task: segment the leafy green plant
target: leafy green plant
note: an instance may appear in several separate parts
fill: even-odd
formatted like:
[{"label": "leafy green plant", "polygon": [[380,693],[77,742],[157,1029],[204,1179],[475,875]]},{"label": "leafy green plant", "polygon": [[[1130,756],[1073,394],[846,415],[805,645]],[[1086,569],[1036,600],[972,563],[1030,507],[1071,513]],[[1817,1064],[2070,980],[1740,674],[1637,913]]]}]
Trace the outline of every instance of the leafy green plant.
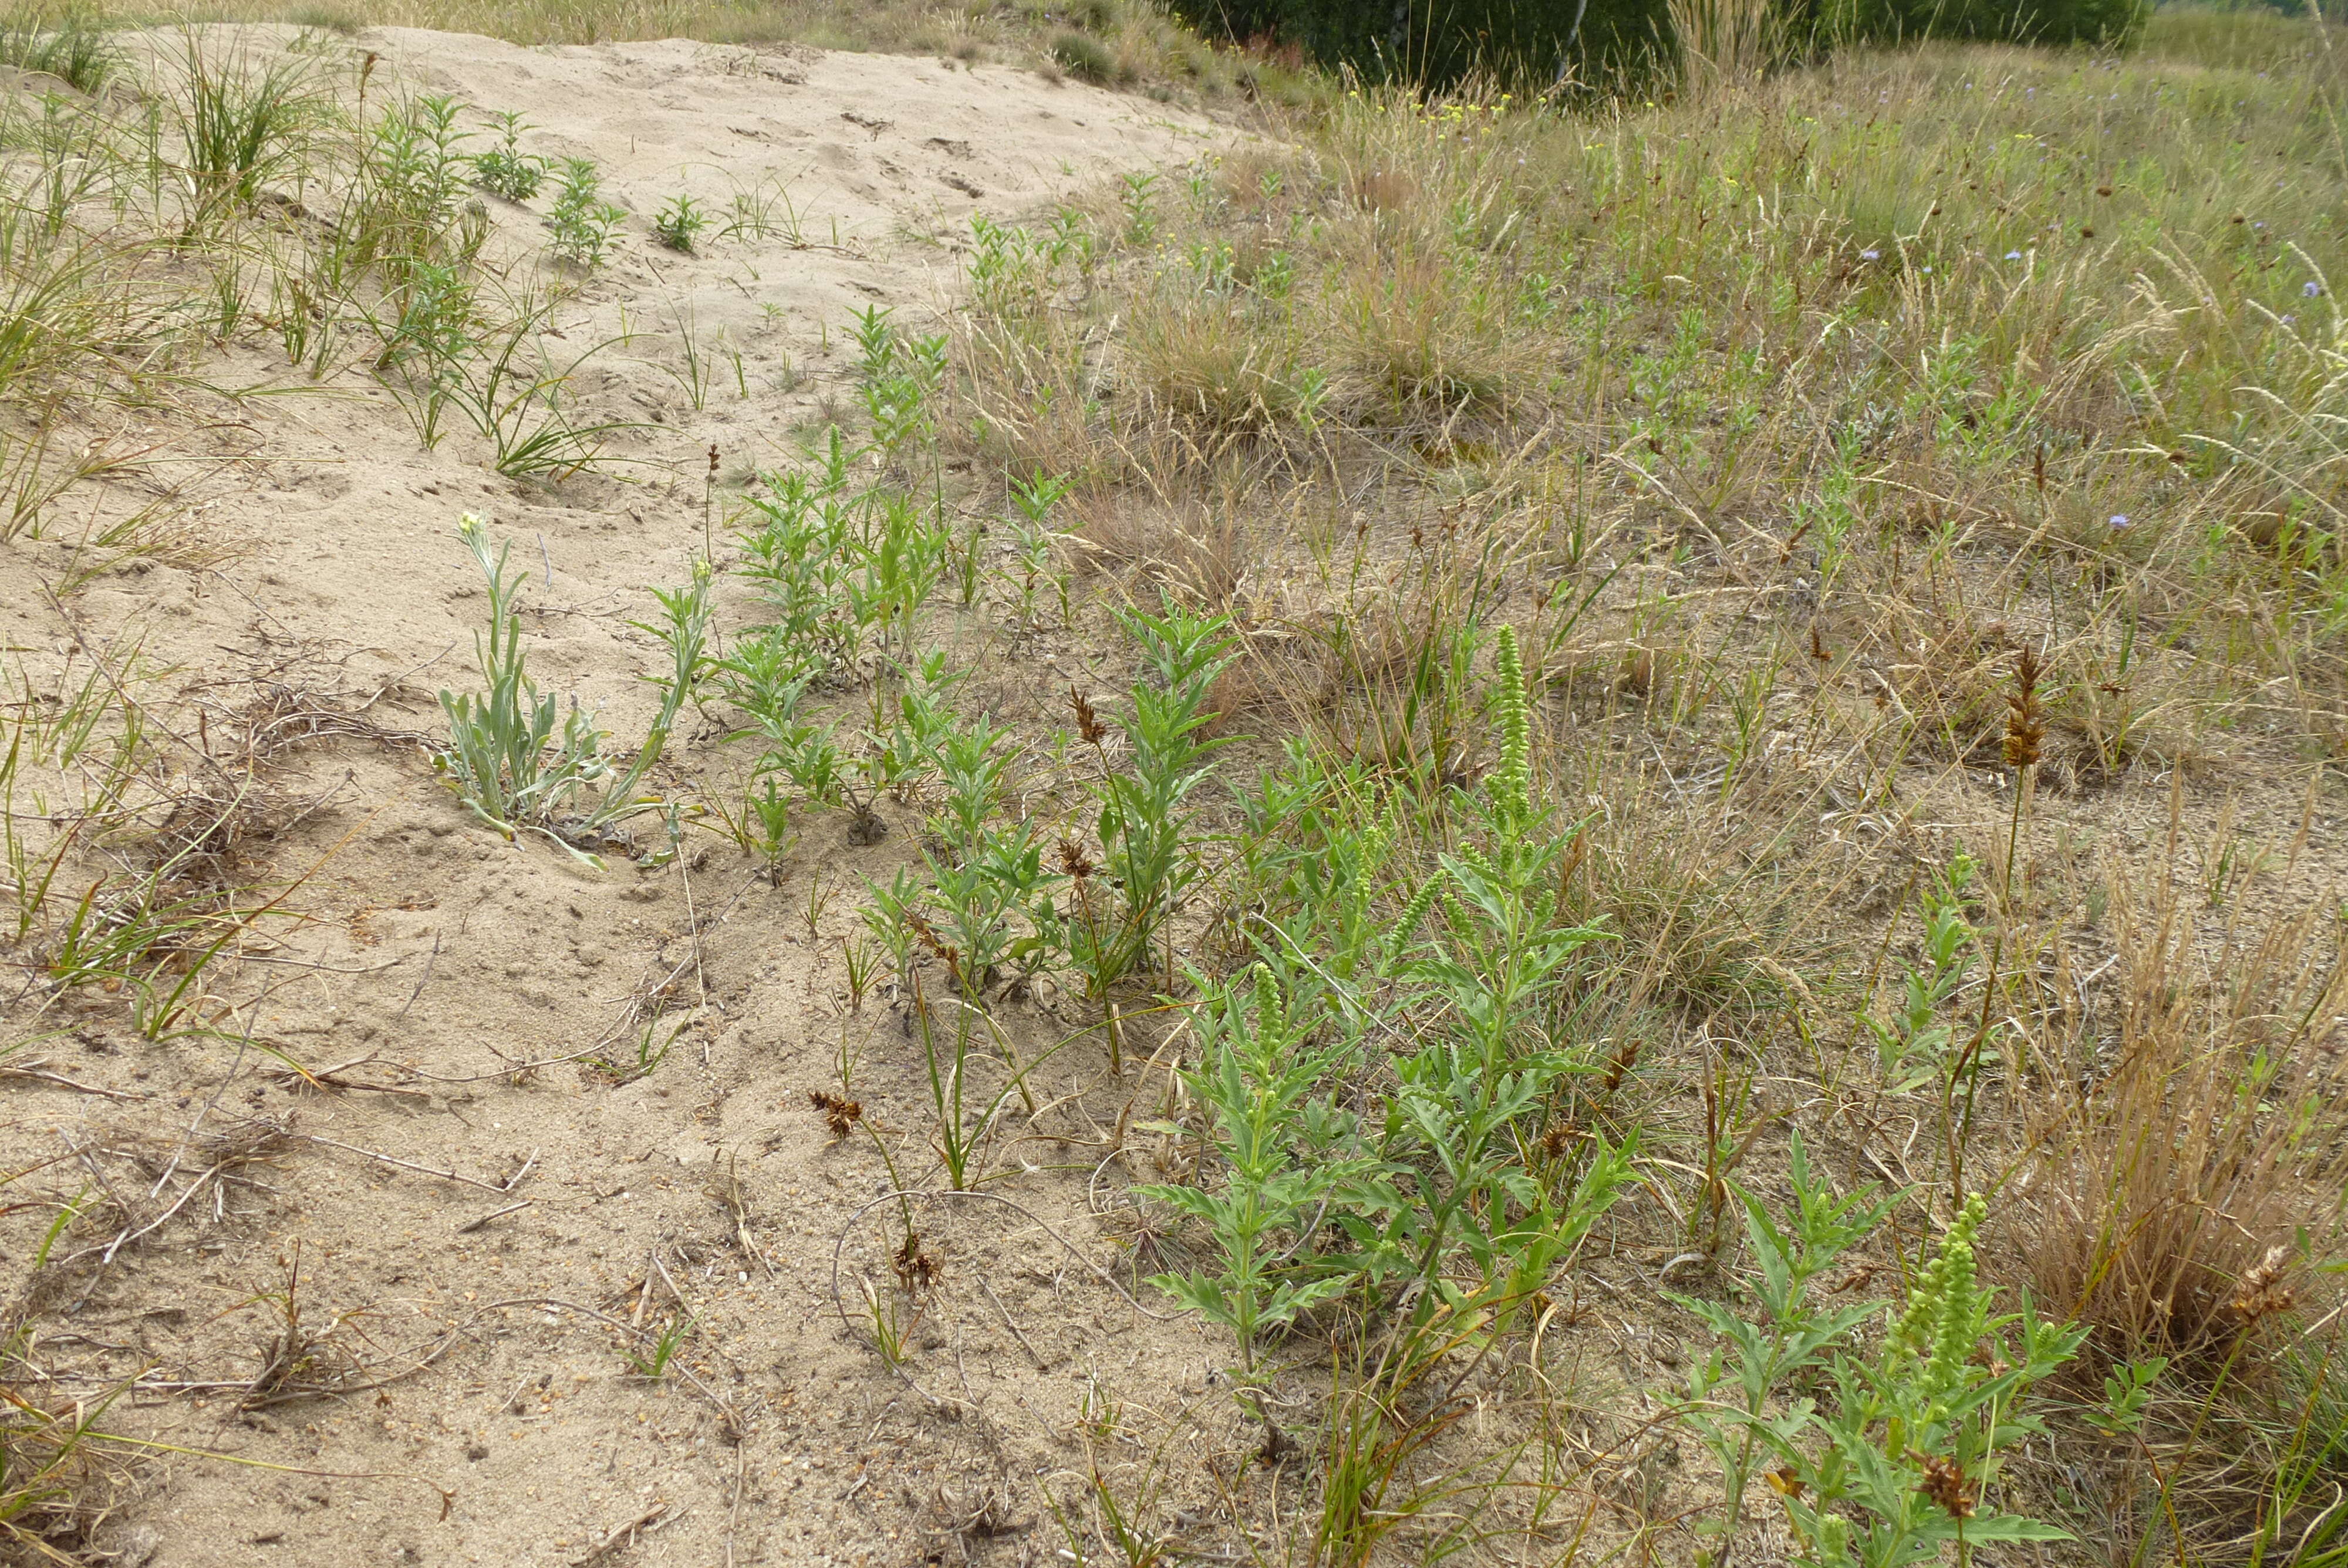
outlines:
[{"label": "leafy green plant", "polygon": [[1955,1025],[1941,1017],[1942,1009],[1964,984],[1973,960],[1975,933],[1963,916],[1963,904],[1974,869],[1972,860],[1960,855],[1921,899],[1924,923],[1921,968],[1910,967],[1904,973],[1900,1002],[1889,1020],[1863,1014],[1861,1020],[1876,1041],[1882,1082],[1894,1093],[1905,1093],[1940,1083],[1951,1069]]},{"label": "leafy green plant", "polygon": [[906,734],[922,749],[943,793],[942,808],[931,818],[932,835],[941,841],[941,850],[923,849],[944,938],[956,956],[951,968],[964,999],[976,1004],[1005,964],[1017,964],[1027,973],[1040,966],[1055,945],[1057,919],[1050,897],[1056,879],[1045,872],[1035,824],[1026,819],[1006,826],[997,825],[1013,753],[1008,733],[982,717],[971,723],[915,721],[916,693],[908,690]]},{"label": "leafy green plant", "polygon": [[334,251],[326,260],[330,270],[374,270],[395,288],[405,282],[410,268],[431,263],[469,265],[487,236],[486,215],[466,198],[468,159],[458,149],[472,134],[457,128],[461,106],[448,96],[423,95],[390,105],[366,127]]},{"label": "leafy green plant", "polygon": [[1072,958],[1096,999],[1148,958],[1152,946],[1199,876],[1200,866],[1189,831],[1194,812],[1188,798],[1209,775],[1209,759],[1230,740],[1201,733],[1215,717],[1207,705],[1214,682],[1234,655],[1227,618],[1198,614],[1169,600],[1158,617],[1137,610],[1119,611],[1119,622],[1141,648],[1148,678],[1132,687],[1132,715],[1120,723],[1130,746],[1129,757],[1112,766],[1104,748],[1109,731],[1080,693],[1076,698],[1080,734],[1102,763],[1096,829],[1114,897],[1087,878],[1077,878],[1076,905],[1066,924]]},{"label": "leafy green plant", "polygon": [[[1561,1108],[1560,1091],[1574,1077],[1600,1071],[1584,1051],[1557,1037],[1566,1016],[1554,1005],[1574,954],[1607,933],[1567,919],[1560,870],[1578,832],[1534,793],[1526,682],[1513,628],[1502,627],[1493,667],[1500,756],[1472,804],[1478,832],[1438,860],[1441,875],[1426,877],[1400,913],[1384,946],[1395,975],[1444,1008],[1448,1023],[1395,1061],[1394,1126],[1385,1157],[1406,1169],[1416,1200],[1356,1230],[1382,1274],[1400,1266],[1426,1286],[1419,1311],[1482,1312],[1503,1327],[1612,1204],[1630,1175],[1634,1137],[1613,1145],[1594,1130],[1537,1133],[1532,1126]],[[1410,946],[1430,913],[1439,917],[1424,945]]]},{"label": "leafy green plant", "polygon": [[626,215],[624,210],[602,199],[599,172],[591,159],[573,157],[562,161],[560,184],[546,221],[551,236],[551,249],[557,261],[591,272],[601,263]]},{"label": "leafy green plant", "polygon": [[516,598],[527,577],[507,571],[508,543],[491,549],[486,523],[468,513],[458,531],[484,574],[489,602],[489,628],[477,638],[477,658],[487,690],[479,694],[439,693],[451,734],[434,764],[478,816],[510,840],[529,831],[561,845],[583,863],[602,865],[592,851],[604,845],[616,825],[662,804],[658,798],[642,793],[644,781],[660,756],[678,712],[704,673],[710,610],[706,600],[713,573],[702,563],[686,589],[656,591],[664,616],[655,630],[672,650],[672,670],[662,682],[662,704],[633,761],[620,770],[602,754],[603,734],[574,703],[558,725],[559,702],[529,679]]},{"label": "leafy green plant", "polygon": [[713,222],[710,216],[691,195],[680,193],[669,199],[651,221],[654,238],[666,249],[688,254],[693,252],[696,239]]},{"label": "leafy green plant", "polygon": [[1979,1196],[1970,1199],[1887,1323],[1884,1342],[1869,1359],[1837,1355],[1828,1409],[1800,1400],[1782,1415],[1746,1423],[1783,1465],[1777,1484],[1805,1563],[1822,1568],[1900,1568],[1938,1560],[1944,1548],[2069,1539],[2067,1532],[2039,1520],[1995,1510],[1992,1499],[2007,1452],[2044,1428],[2031,1391],[2073,1357],[2087,1330],[2039,1318],[2026,1296],[2018,1313],[1993,1316],[1995,1289],[1976,1284],[1972,1242],[1987,1209]]},{"label": "leafy green plant", "polygon": [[[1158,1275],[1150,1283],[1236,1336],[1242,1368],[1253,1368],[1259,1336],[1288,1326],[1313,1306],[1345,1291],[1354,1281],[1344,1269],[1291,1266],[1327,1210],[1375,1168],[1362,1153],[1330,1158],[1330,1144],[1354,1142],[1329,1096],[1355,1052],[1352,1040],[1322,1038],[1313,1012],[1292,1009],[1270,965],[1259,964],[1238,983],[1209,989],[1189,1014],[1200,1039],[1201,1066],[1185,1081],[1213,1115],[1212,1144],[1224,1174],[1219,1187],[1160,1184],[1136,1189],[1204,1224],[1215,1245],[1215,1267]],[[1273,1252],[1278,1237],[1292,1243]]]},{"label": "leafy green plant", "polygon": [[1062,626],[1069,623],[1069,574],[1055,561],[1056,535],[1051,527],[1054,511],[1073,487],[1069,477],[1047,475],[1039,469],[1029,478],[1012,477],[1010,492],[1020,516],[1012,548],[1014,570],[1004,574],[1014,595],[1014,618],[1022,631],[1040,627],[1039,589],[1048,587],[1053,592]]},{"label": "leafy green plant", "polygon": [[711,807],[727,836],[759,861],[760,869],[770,886],[781,886],[783,863],[798,841],[791,824],[791,800],[778,790],[773,774],[762,773],[746,789],[738,807],[729,812],[721,803]]},{"label": "leafy green plant", "polygon": [[547,159],[520,151],[520,137],[531,127],[520,111],[508,110],[492,115],[498,136],[497,144],[486,152],[473,155],[470,160],[477,181],[493,194],[510,202],[524,202],[535,196],[542,186],[549,169]]},{"label": "leafy green plant", "polygon": [[[1868,1304],[1828,1309],[1812,1296],[1808,1286],[1841,1253],[1870,1234],[1890,1210],[1890,1200],[1871,1203],[1869,1191],[1838,1198],[1811,1167],[1798,1132],[1791,1142],[1787,1174],[1793,1198],[1781,1225],[1752,1194],[1733,1188],[1742,1208],[1748,1247],[1758,1272],[1749,1287],[1763,1317],[1754,1322],[1718,1301],[1673,1296],[1673,1301],[1703,1320],[1726,1344],[1694,1363],[1681,1419],[1711,1450],[1722,1467],[1725,1498],[1722,1514],[1706,1533],[1718,1543],[1714,1560],[1725,1556],[1739,1525],[1762,1428],[1774,1419],[1770,1405],[1779,1387],[1821,1365],[1828,1351],[1839,1348],[1877,1309]],[[1787,1419],[1797,1430],[1807,1411],[1798,1405]]]}]

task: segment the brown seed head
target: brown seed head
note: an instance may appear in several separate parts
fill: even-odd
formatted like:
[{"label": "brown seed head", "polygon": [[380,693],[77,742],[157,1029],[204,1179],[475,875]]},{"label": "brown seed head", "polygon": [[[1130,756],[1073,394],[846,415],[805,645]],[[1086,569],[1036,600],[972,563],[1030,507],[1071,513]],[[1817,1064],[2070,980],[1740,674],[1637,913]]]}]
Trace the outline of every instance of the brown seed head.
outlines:
[{"label": "brown seed head", "polygon": [[2295,1302],[2294,1290],[2283,1280],[2289,1265],[2289,1250],[2278,1245],[2268,1251],[2259,1264],[2247,1270],[2239,1279],[2231,1307],[2248,1325],[2289,1310]]},{"label": "brown seed head", "polygon": [[918,1234],[909,1231],[904,1241],[892,1255],[892,1266],[901,1286],[909,1295],[915,1295],[933,1286],[942,1272],[942,1265],[923,1248]]},{"label": "brown seed head", "polygon": [[1072,684],[1071,700],[1080,736],[1085,743],[1098,747],[1106,738],[1108,732],[1086,697]]},{"label": "brown seed head", "polygon": [[2003,750],[2005,764],[2018,771],[2039,763],[2045,729],[2037,688],[2044,671],[2034,648],[2024,645],[2016,667],[2013,691],[2007,695],[2009,712]]},{"label": "brown seed head", "polygon": [[1058,858],[1063,871],[1073,879],[1081,883],[1095,875],[1098,868],[1091,860],[1081,844],[1071,838],[1063,837],[1058,845]]},{"label": "brown seed head", "polygon": [[832,1094],[821,1090],[810,1090],[808,1094],[810,1103],[823,1113],[835,1141],[845,1138],[857,1122],[862,1118],[863,1111],[860,1102]]},{"label": "brown seed head", "polygon": [[1953,1460],[1909,1450],[1909,1459],[1923,1467],[1924,1476],[1917,1490],[1952,1518],[1972,1518],[1978,1500],[1978,1488],[1967,1479],[1961,1465]]}]

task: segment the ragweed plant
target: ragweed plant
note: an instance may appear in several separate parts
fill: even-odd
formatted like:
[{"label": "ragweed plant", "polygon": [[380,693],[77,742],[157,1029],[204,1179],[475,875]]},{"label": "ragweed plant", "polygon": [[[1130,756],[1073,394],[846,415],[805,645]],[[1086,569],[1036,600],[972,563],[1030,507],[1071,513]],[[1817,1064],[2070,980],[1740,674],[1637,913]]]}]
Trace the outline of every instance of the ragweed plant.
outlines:
[{"label": "ragweed plant", "polygon": [[1421,1309],[1480,1310],[1504,1326],[1613,1201],[1631,1173],[1632,1139],[1613,1147],[1595,1130],[1543,1127],[1570,1077],[1601,1069],[1555,1030],[1564,1014],[1554,1004],[1573,954],[1608,933],[1566,918],[1560,867],[1578,830],[1536,796],[1530,764],[1530,718],[1523,668],[1513,627],[1499,630],[1494,668],[1500,756],[1470,807],[1478,832],[1438,860],[1442,875],[1426,879],[1398,917],[1399,942],[1409,943],[1421,922],[1436,917],[1430,938],[1402,954],[1395,973],[1441,1009],[1447,1023],[1395,1061],[1396,1130],[1387,1157],[1405,1156],[1417,1199],[1377,1236],[1378,1246],[1410,1257],[1427,1288]]},{"label": "ragweed plant", "polygon": [[542,185],[549,166],[545,159],[520,151],[520,136],[530,127],[519,111],[505,111],[492,116],[499,138],[494,147],[469,159],[479,185],[508,201],[523,202],[535,196]]},{"label": "ragweed plant", "polygon": [[1309,1252],[1318,1224],[1376,1164],[1364,1151],[1354,1121],[1333,1103],[1331,1091],[1359,1051],[1359,1040],[1327,1034],[1311,1006],[1292,1009],[1271,966],[1260,963],[1237,983],[1210,988],[1189,1015],[1200,1040],[1201,1066],[1185,1080],[1212,1114],[1211,1143],[1223,1173],[1215,1186],[1157,1185],[1138,1189],[1205,1225],[1216,1248],[1213,1266],[1157,1276],[1150,1283],[1236,1336],[1241,1366],[1252,1368],[1259,1337],[1291,1325],[1313,1306],[1349,1289],[1354,1276]]},{"label": "ragweed plant", "polygon": [[1992,1315],[1995,1289],[1977,1285],[1972,1241],[1987,1211],[1979,1195],[1970,1199],[1887,1323],[1885,1340],[1870,1360],[1838,1356],[1828,1410],[1802,1400],[1781,1417],[1747,1423],[1784,1466],[1772,1476],[1799,1543],[1801,1561],[1817,1568],[1896,1568],[1938,1561],[1946,1546],[1963,1553],[1986,1543],[2066,1541],[2068,1533],[2044,1522],[1996,1509],[1993,1493],[2007,1453],[2044,1427],[2032,1390],[2075,1356],[2086,1329],[2041,1319],[2025,1296],[2017,1313]]},{"label": "ragweed plant", "polygon": [[669,199],[651,222],[654,238],[666,249],[687,254],[693,253],[697,238],[713,222],[711,217],[691,195],[680,194]]},{"label": "ragweed plant", "polygon": [[1963,906],[1975,867],[1971,859],[1960,854],[1922,896],[1921,904],[1924,925],[1921,967],[1910,967],[1904,973],[1900,1001],[1887,1020],[1867,1013],[1860,1020],[1876,1042],[1882,1084],[1892,1093],[1908,1093],[1941,1082],[1952,1069],[1955,1025],[1941,1015],[1946,1005],[1963,987],[1972,965],[1977,935],[1964,917]]},{"label": "ragweed plant", "polygon": [[591,272],[599,265],[626,216],[624,210],[601,198],[600,174],[592,161],[582,157],[564,159],[560,185],[547,220],[552,253],[557,261]]},{"label": "ragweed plant", "polygon": [[1793,1199],[1781,1224],[1755,1195],[1735,1188],[1756,1273],[1749,1286],[1764,1317],[1752,1322],[1722,1302],[1674,1296],[1726,1343],[1694,1364],[1682,1419],[1716,1457],[1724,1475],[1724,1512],[1707,1532],[1716,1539],[1715,1562],[1728,1552],[1739,1524],[1763,1428],[1797,1433],[1809,1414],[1807,1400],[1780,1414],[1772,1414],[1770,1404],[1780,1386],[1818,1366],[1876,1310],[1869,1304],[1830,1308],[1811,1296],[1809,1286],[1847,1248],[1870,1233],[1890,1209],[1890,1200],[1871,1202],[1868,1191],[1839,1199],[1810,1166],[1798,1132],[1792,1139],[1787,1173]]},{"label": "ragweed plant", "polygon": [[1132,715],[1121,724],[1130,743],[1129,756],[1112,766],[1103,748],[1110,732],[1081,693],[1076,699],[1080,735],[1103,763],[1096,829],[1117,896],[1084,884],[1066,924],[1072,959],[1096,999],[1148,959],[1153,944],[1200,876],[1188,797],[1209,775],[1209,759],[1229,741],[1201,733],[1213,718],[1207,702],[1215,680],[1234,655],[1227,617],[1202,616],[1169,600],[1159,617],[1137,610],[1118,612],[1122,626],[1141,646],[1148,677],[1132,687]]}]

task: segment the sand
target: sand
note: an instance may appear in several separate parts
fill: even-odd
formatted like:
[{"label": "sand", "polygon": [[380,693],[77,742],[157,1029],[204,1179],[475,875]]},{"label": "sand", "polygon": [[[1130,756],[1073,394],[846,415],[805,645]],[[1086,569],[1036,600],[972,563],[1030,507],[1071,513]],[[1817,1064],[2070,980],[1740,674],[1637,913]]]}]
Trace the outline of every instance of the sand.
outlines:
[{"label": "sand", "polygon": [[[47,1162],[43,1194],[118,1193],[122,1205],[74,1228],[42,1277],[26,1272],[54,1207],[5,1215],[0,1288],[30,1291],[36,1356],[77,1396],[121,1387],[106,1424],[152,1442],[98,1540],[129,1568],[228,1564],[1045,1562],[1062,1542],[1036,1481],[1085,1469],[1080,1418],[1120,1400],[1171,1415],[1209,1395],[1216,1350],[1195,1324],[1147,1318],[1107,1278],[1135,1273],[1090,1173],[1117,1151],[1039,1139],[1011,1157],[1037,1170],[913,1216],[943,1273],[895,1374],[842,1319],[865,1278],[888,1283],[887,1173],[866,1142],[834,1143],[807,1093],[838,1083],[844,1040],[868,1115],[916,1153],[930,1108],[903,1016],[877,996],[851,1009],[844,964],[864,879],[914,856],[919,809],[889,801],[887,839],[850,845],[840,813],[809,813],[779,888],[718,837],[696,833],[681,862],[592,869],[544,842],[506,843],[475,821],[428,765],[441,686],[468,687],[486,600],[454,526],[478,512],[528,567],[532,672],[628,743],[653,708],[649,587],[681,582],[704,542],[707,449],[718,451],[717,504],[853,404],[849,318],[877,303],[914,333],[937,330],[955,301],[972,213],[1014,221],[1122,170],[1174,166],[1232,134],[1191,114],[1001,66],[672,43],[530,49],[478,37],[386,29],[350,45],[380,56],[368,89],[437,92],[530,120],[530,151],[592,158],[633,220],[610,265],[552,316],[563,342],[597,352],[572,384],[585,415],[635,421],[602,469],[553,487],[499,477],[462,425],[429,453],[385,392],[355,375],[315,386],[255,349],[208,361],[216,421],[160,421],[143,485],[106,487],[90,515],[113,518],[169,487],[197,521],[177,547],[47,592],[95,559],[76,523],[0,546],[0,634],[37,685],[136,667],[148,701],[226,754],[251,726],[286,743],[246,784],[267,806],[226,864],[253,887],[301,879],[236,957],[206,971],[204,1015],[236,1028],[150,1043],[129,1028],[119,996],[12,989],[5,1040],[36,1033],[0,1085],[0,1164]],[[796,235],[709,242],[698,257],[655,249],[643,220],[679,191],[715,208],[759,187],[788,194]],[[731,780],[745,759],[706,722],[675,744],[661,778],[673,790]],[[546,197],[523,209],[491,200],[494,255],[526,285]],[[1056,1040],[1043,998],[1004,1007],[1014,1039]],[[695,408],[680,327],[716,357],[703,407]],[[644,1376],[662,1326],[690,1321],[666,1376]],[[186,1200],[105,1262],[91,1254]],[[1207,1426],[1249,1443],[1222,1400]],[[285,1355],[289,1298],[304,1354]]]}]

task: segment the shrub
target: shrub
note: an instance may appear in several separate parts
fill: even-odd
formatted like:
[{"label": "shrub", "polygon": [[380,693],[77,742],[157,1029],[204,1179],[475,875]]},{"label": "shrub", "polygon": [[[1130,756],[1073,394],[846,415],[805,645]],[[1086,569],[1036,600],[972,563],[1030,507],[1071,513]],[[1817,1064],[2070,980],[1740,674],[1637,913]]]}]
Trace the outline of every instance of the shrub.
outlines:
[{"label": "shrub", "polygon": [[[1326,66],[1348,67],[1368,77],[1445,89],[1477,73],[1535,89],[1569,82],[1603,89],[1646,67],[1659,41],[1674,37],[1673,20],[1663,0],[1403,0],[1395,5],[1365,5],[1357,0],[1172,0],[1176,15],[1200,30],[1238,40],[1271,37],[1303,47]],[[1788,43],[1942,37],[2061,43],[2116,41],[2134,35],[2149,9],[2143,0],[1786,0],[1777,21]]]},{"label": "shrub", "polygon": [[1568,77],[1584,82],[1610,80],[1645,57],[1666,25],[1661,0],[1407,0],[1397,5],[1359,4],[1359,0],[1174,0],[1175,14],[1198,29],[1240,40],[1269,37],[1301,46],[1325,66],[1347,67],[1375,80],[1399,79],[1441,88],[1478,72],[1540,87]]}]

